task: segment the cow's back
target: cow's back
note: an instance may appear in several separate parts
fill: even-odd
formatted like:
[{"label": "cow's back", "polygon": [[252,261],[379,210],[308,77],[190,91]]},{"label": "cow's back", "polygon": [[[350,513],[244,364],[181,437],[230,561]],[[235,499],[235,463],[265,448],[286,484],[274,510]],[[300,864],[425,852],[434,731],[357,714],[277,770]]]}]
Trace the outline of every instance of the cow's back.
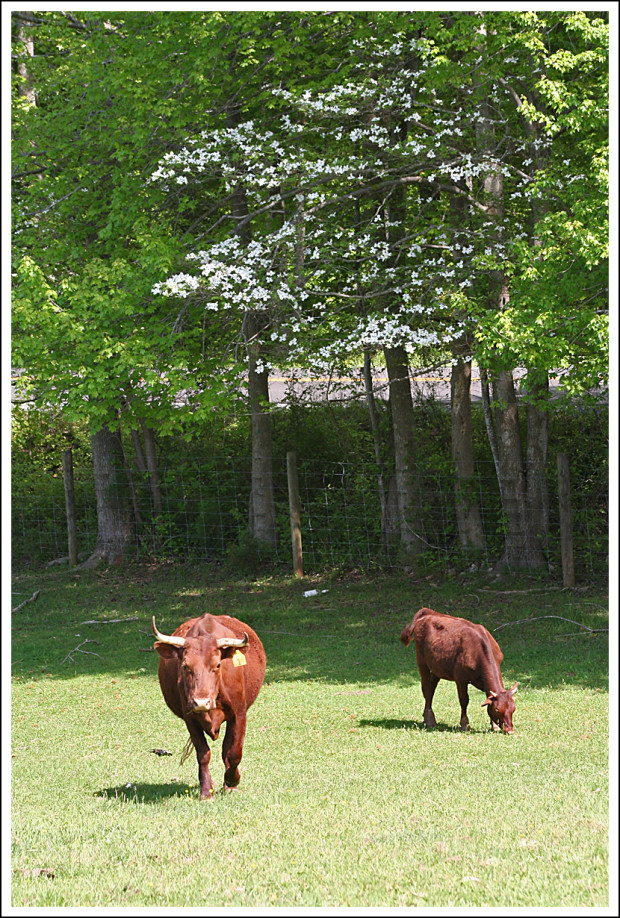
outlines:
[{"label": "cow's back", "polygon": [[481,654],[491,653],[499,663],[504,658],[496,641],[483,626],[475,624],[463,618],[435,612],[429,609],[421,609],[415,615],[412,623],[417,653],[433,673],[440,678],[453,680],[455,667],[475,674],[479,668]]}]

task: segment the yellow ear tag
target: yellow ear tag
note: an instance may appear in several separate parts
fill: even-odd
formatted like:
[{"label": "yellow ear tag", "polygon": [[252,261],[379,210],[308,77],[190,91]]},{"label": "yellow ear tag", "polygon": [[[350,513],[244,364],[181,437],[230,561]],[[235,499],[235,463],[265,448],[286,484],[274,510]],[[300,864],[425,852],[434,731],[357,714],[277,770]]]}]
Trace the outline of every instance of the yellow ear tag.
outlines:
[{"label": "yellow ear tag", "polygon": [[242,650],[236,649],[232,657],[233,665],[236,667],[241,666],[245,666],[247,662],[245,656],[241,651]]}]

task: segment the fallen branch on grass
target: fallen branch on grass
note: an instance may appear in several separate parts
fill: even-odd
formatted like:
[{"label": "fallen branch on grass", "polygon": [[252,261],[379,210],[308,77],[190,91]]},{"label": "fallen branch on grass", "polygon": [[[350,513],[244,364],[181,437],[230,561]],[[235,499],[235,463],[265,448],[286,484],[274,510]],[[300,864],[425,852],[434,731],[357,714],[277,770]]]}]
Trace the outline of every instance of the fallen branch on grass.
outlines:
[{"label": "fallen branch on grass", "polygon": [[545,615],[543,616],[528,618],[502,624],[493,629],[493,632],[510,625],[515,625],[532,622],[544,619],[557,619],[571,623],[591,633],[607,633],[609,629],[594,629],[575,621],[561,616],[553,615]]},{"label": "fallen branch on grass", "polygon": [[110,619],[96,620],[87,620],[79,623],[83,625],[86,624],[105,624],[110,623],[129,622],[139,620],[139,616],[133,616],[125,618]]},{"label": "fallen branch on grass", "polygon": [[67,655],[63,660],[61,665],[65,663],[69,659],[75,663],[75,661],[72,656],[73,653],[78,652],[89,655],[94,655],[100,657],[98,653],[81,649],[84,644],[91,643],[99,644],[99,642],[88,639],[82,641],[78,646],[71,651]]},{"label": "fallen branch on grass", "polygon": [[27,604],[36,600],[40,594],[40,590],[36,590],[30,598],[25,600],[17,606],[12,609],[12,613],[16,612],[20,609]]}]

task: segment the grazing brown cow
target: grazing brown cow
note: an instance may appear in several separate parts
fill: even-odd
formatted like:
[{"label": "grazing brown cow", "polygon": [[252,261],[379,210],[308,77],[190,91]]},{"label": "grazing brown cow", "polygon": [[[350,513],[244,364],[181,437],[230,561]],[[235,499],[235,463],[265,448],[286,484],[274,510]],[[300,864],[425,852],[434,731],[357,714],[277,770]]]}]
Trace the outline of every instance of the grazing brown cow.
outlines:
[{"label": "grazing brown cow", "polygon": [[461,709],[461,730],[469,729],[469,722],[466,711],[469,699],[467,687],[470,683],[485,693],[487,697],[481,706],[486,706],[494,730],[501,728],[504,733],[513,733],[512,715],[515,709],[514,696],[517,689],[516,681],[508,691],[504,688],[500,668],[503,655],[498,644],[484,626],[450,615],[438,613],[428,608],[421,608],[401,634],[401,640],[407,647],[415,637],[416,654],[425,704],[423,718],[426,727],[436,727],[436,722],[432,707],[433,696],[440,678],[456,682]]},{"label": "grazing brown cow", "polygon": [[154,616],[152,622],[156,641],[154,646],[160,656],[158,674],[164,700],[175,715],[184,720],[196,753],[199,769],[200,799],[213,798],[213,784],[208,768],[211,754],[205,735],[216,741],[222,723],[226,720],[226,732],[223,740],[222,755],[225,767],[224,788],[235,788],[240,781],[239,764],[242,756],[247,710],[257,697],[265,676],[266,656],[260,639],[247,624],[228,616],[215,616],[208,614],[184,622],[170,635],[164,635],[157,630]]}]

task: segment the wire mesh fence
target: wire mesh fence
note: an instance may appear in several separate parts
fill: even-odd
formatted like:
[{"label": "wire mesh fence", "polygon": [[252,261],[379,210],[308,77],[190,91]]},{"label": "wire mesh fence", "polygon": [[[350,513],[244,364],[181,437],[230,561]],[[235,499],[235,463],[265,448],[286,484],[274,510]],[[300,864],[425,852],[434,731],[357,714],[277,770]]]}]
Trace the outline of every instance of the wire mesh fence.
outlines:
[{"label": "wire mesh fence", "polygon": [[[155,513],[147,481],[136,472],[133,476],[136,557],[187,560],[221,561],[246,541],[251,487],[250,458],[186,458],[160,467],[161,512]],[[372,464],[305,460],[298,460],[304,571],[309,572],[332,566],[368,568],[393,564],[399,559],[399,538],[393,521],[387,532],[380,502],[376,467]],[[447,570],[476,564],[493,565],[503,554],[506,526],[493,465],[481,465],[474,479],[485,545],[477,553],[462,548],[459,543],[454,480],[446,471],[422,471],[417,475],[420,531],[423,546],[422,561],[443,564]],[[67,555],[67,526],[62,476],[57,472],[24,489],[14,482],[12,506],[12,549],[14,566],[45,563]],[[581,577],[605,572],[608,561],[608,483],[605,469],[595,474],[571,478],[571,493],[575,571]],[[92,467],[75,468],[76,525],[79,557],[84,560],[94,549],[97,537],[97,509]],[[277,537],[274,559],[285,564],[291,561],[291,544],[286,459],[274,459],[273,474]],[[543,550],[549,570],[561,570],[557,473],[550,465],[548,472],[549,526]]]}]

